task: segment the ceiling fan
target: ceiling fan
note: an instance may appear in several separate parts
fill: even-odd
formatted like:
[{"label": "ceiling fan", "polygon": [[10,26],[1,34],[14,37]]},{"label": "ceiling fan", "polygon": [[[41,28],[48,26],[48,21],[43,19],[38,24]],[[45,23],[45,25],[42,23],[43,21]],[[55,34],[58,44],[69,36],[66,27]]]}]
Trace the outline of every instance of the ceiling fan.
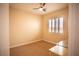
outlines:
[{"label": "ceiling fan", "polygon": [[37,8],[33,8],[33,10],[37,10],[41,11],[46,12],[46,8],[44,8],[46,4],[47,3],[40,3],[40,6]]}]

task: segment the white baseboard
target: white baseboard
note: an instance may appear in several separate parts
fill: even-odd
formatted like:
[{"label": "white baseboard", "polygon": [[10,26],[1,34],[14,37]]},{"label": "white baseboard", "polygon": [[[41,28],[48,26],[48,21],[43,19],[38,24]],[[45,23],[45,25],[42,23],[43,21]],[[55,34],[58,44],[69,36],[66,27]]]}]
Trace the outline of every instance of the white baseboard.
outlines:
[{"label": "white baseboard", "polygon": [[34,40],[29,42],[25,42],[15,45],[9,47],[11,48],[18,47],[24,45],[30,44],[38,41],[41,41],[41,39],[39,40]]},{"label": "white baseboard", "polygon": [[58,44],[56,43],[51,41],[45,40],[44,41],[54,44]]}]

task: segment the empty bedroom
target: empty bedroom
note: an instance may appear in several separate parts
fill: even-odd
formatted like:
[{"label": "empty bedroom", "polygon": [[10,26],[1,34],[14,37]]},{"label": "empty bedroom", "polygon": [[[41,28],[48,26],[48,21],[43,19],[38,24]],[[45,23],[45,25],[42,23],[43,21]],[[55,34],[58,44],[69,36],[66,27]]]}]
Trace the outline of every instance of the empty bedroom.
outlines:
[{"label": "empty bedroom", "polygon": [[19,4],[17,3],[13,3],[15,4],[10,3],[9,6],[9,31],[10,37],[9,35],[10,45],[10,55],[13,56],[67,56],[68,54],[68,4],[59,3],[55,4],[57,3],[22,3],[24,4],[20,3]]}]

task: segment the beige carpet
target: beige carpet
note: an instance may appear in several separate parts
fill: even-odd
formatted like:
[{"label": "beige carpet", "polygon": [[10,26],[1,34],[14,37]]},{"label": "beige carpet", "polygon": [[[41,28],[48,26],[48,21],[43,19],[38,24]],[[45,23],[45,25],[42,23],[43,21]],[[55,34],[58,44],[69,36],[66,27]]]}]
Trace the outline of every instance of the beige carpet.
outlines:
[{"label": "beige carpet", "polygon": [[49,56],[53,55],[54,56],[58,56],[55,54],[50,52],[49,49],[54,46],[56,45],[43,41],[37,41],[39,42],[35,42],[31,44],[25,45],[19,47],[13,48],[10,49],[10,55],[13,56]]}]

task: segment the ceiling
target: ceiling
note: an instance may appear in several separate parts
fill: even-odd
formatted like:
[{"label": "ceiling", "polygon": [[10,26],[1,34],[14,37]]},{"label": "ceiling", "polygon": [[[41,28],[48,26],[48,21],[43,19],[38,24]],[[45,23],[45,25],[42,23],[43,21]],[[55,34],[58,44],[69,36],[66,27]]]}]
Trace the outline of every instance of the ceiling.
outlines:
[{"label": "ceiling", "polygon": [[64,3],[46,3],[45,8],[47,9],[46,12],[42,12],[38,10],[33,10],[33,8],[37,8],[41,5],[38,3],[18,3],[16,4],[10,4],[10,7],[18,9],[29,12],[38,14],[43,15],[57,10],[64,8],[68,6],[68,4]]}]

